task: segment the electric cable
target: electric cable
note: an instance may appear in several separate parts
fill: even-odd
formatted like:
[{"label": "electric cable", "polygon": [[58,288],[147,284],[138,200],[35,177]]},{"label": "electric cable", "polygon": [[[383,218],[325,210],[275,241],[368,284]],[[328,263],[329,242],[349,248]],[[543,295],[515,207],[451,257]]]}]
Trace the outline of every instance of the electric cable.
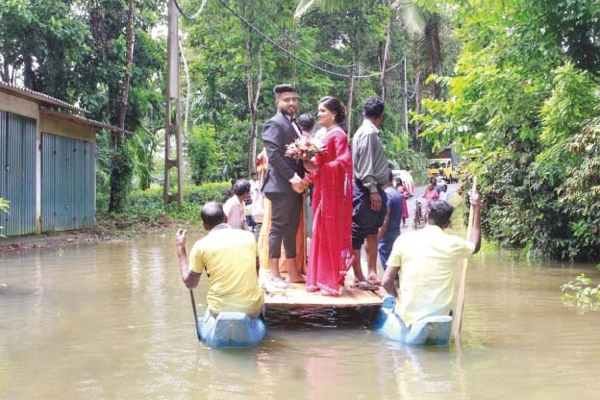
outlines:
[{"label": "electric cable", "polygon": [[[314,50],[311,50],[301,45],[300,45],[298,41],[287,34],[284,29],[279,26],[268,18],[261,14],[259,10],[251,3],[247,4],[255,11],[256,11],[261,19],[278,30],[278,32],[284,36],[291,41],[294,45],[308,53],[314,53]],[[336,64],[323,59],[317,59],[318,62],[329,65],[333,67],[348,69],[349,65],[348,64],[344,65]]]},{"label": "electric cable", "polygon": [[[353,78],[356,79],[361,79],[379,76],[383,73],[379,72],[367,75],[355,75],[351,76],[347,74],[343,74],[326,69],[304,59],[298,57],[266,35],[229,6],[224,0],[218,0],[227,10],[239,19],[251,29],[277,49],[300,62],[309,66],[319,71],[335,76],[347,79]],[[402,61],[385,70],[385,72],[392,70],[402,63]]]},{"label": "electric cable", "polygon": [[181,15],[190,20],[196,20],[199,16],[203,10],[208,0],[203,0],[203,1],[198,11],[192,16],[191,17],[186,14],[182,9],[178,3],[177,0],[173,0],[176,7],[180,13]]}]

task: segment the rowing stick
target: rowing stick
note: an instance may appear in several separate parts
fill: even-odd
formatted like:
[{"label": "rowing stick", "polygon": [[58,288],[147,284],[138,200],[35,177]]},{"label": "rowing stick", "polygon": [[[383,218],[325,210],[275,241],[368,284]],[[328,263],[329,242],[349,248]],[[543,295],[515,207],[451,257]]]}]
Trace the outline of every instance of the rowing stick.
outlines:
[{"label": "rowing stick", "polygon": [[[456,341],[460,341],[460,335],[466,287],[466,282],[469,259],[465,258],[463,262],[463,265],[460,283],[457,299],[456,310],[453,327],[453,335]],[[466,239],[470,240],[474,216],[474,210],[472,204],[470,207]],[[472,191],[474,194],[477,190],[477,177],[473,176],[473,184]]]}]

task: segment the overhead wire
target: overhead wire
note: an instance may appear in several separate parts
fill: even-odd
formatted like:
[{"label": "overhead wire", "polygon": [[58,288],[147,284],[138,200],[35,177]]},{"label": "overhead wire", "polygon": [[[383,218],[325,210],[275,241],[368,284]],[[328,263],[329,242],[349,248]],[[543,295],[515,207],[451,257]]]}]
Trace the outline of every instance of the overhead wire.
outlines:
[{"label": "overhead wire", "polygon": [[350,78],[350,76],[346,74],[342,74],[337,72],[328,70],[315,64],[303,59],[298,57],[266,35],[253,25],[237,12],[230,7],[224,0],[216,0],[220,3],[230,12],[239,19],[251,29],[277,49],[282,52],[286,54],[300,62],[309,66],[324,73],[344,78]]},{"label": "overhead wire", "polygon": [[187,19],[192,20],[196,20],[199,16],[203,10],[208,0],[203,0],[202,4],[200,6],[199,10],[192,16],[191,17],[186,14],[179,5],[177,0],[173,0],[176,7],[182,16],[183,16]]},{"label": "overhead wire", "polygon": [[[299,44],[297,40],[288,35],[283,28],[282,28],[265,16],[251,3],[247,3],[253,10],[257,12],[260,18],[264,21],[275,28],[280,33],[292,42],[292,44],[303,50],[309,54],[315,52]],[[349,65],[348,64],[342,65],[333,63],[323,59],[317,59],[318,62],[329,65],[333,67],[348,69]]]},{"label": "overhead wire", "polygon": [[[357,75],[353,74],[352,76],[327,69],[303,58],[299,57],[269,37],[241,15],[233,9],[223,0],[218,0],[227,10],[239,19],[246,25],[269,43],[276,49],[286,54],[294,59],[319,71],[331,75],[346,79],[362,79],[380,76],[382,72],[378,72],[365,75]],[[192,16],[187,15],[180,6],[177,0],[173,0],[176,7],[182,16],[190,20],[196,20],[204,9],[208,0],[203,0],[198,11]],[[297,41],[287,35],[283,29],[259,13],[262,18],[277,29],[282,34],[292,41],[293,44],[308,52],[312,51],[299,45]],[[315,61],[339,68],[346,68],[350,69],[350,65],[345,65],[335,64],[321,59]],[[401,61],[383,71],[387,72],[396,68],[403,63]],[[254,10],[258,12],[255,6],[249,3]]]},{"label": "overhead wire", "polygon": [[[350,78],[359,79],[380,76],[383,72],[379,72],[367,75],[352,75],[344,74],[329,70],[297,56],[266,35],[255,26],[236,11],[231,8],[224,0],[216,0],[222,5],[231,13],[239,19],[251,29],[273,46],[278,50],[284,53],[302,63],[324,73],[347,79],[352,79]],[[395,68],[402,63],[400,62],[385,70],[386,72]]]}]

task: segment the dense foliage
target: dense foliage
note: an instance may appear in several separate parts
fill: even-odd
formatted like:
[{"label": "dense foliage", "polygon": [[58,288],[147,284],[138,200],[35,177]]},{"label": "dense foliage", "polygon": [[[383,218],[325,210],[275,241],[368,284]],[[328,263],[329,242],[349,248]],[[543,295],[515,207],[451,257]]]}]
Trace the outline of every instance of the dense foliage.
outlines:
[{"label": "dense foliage", "polygon": [[[360,105],[366,97],[377,94],[385,98],[387,107],[382,136],[388,157],[395,167],[410,165],[418,179],[429,153],[450,146],[470,163],[469,170],[478,176],[484,200],[484,229],[489,238],[507,245],[525,248],[527,253],[575,260],[600,260],[600,159],[599,150],[600,4],[595,0],[556,0],[549,6],[548,0],[406,0],[313,0],[292,2],[280,0],[180,0],[180,6],[189,15],[206,6],[195,20],[181,18],[182,77],[182,113],[185,153],[186,199],[192,186],[247,176],[254,167],[254,154],[261,149],[260,128],[275,111],[271,89],[278,83],[295,83],[300,97],[300,112],[316,113],[317,99],[330,94],[342,99],[350,116],[347,126],[351,135],[360,123]],[[21,84],[88,109],[91,118],[123,126],[128,133],[103,133],[98,136],[98,210],[130,210],[133,185],[152,194],[152,207],[160,205],[163,174],[165,38],[158,34],[165,25],[166,1],[132,0],[0,0],[0,80]],[[134,24],[132,65],[128,65],[128,21]],[[298,18],[293,18],[298,4],[304,4]],[[125,87],[129,89],[125,109],[122,104]],[[146,204],[135,191],[136,204]],[[127,12],[133,3],[133,19]]]},{"label": "dense foliage", "polygon": [[600,64],[598,58],[600,5],[595,1],[558,0],[550,7],[542,0],[514,0],[501,2],[473,1],[461,8],[455,16],[461,23],[461,28],[455,31],[464,44],[457,62],[455,77],[437,79],[448,87],[447,101],[423,101],[426,111],[420,118],[428,128],[424,134],[430,140],[445,144],[452,143],[467,151],[471,172],[478,175],[484,202],[484,230],[489,237],[508,245],[524,247],[527,253],[563,259],[600,260],[600,206],[597,201],[600,190],[600,162],[597,143],[599,126],[598,121]]}]

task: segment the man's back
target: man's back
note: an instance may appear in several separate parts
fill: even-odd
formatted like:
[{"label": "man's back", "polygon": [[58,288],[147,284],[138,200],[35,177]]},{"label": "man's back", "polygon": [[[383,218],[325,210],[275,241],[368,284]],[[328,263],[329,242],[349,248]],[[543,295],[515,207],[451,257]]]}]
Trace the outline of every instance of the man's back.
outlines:
[{"label": "man's back", "polygon": [[429,225],[422,230],[402,235],[396,240],[388,265],[401,266],[399,314],[406,325],[410,326],[415,320],[434,315],[447,315],[452,306],[455,285],[461,265],[460,261],[475,251],[475,245],[457,236],[446,234],[440,227]]},{"label": "man's back", "polygon": [[227,222],[232,228],[237,229],[244,229],[245,215],[244,204],[240,202],[238,196],[234,195],[228,199],[223,206],[223,209],[227,218]]},{"label": "man's back", "polygon": [[389,176],[389,171],[388,162],[381,142],[378,136],[378,130],[370,121],[364,120],[362,125],[355,134],[353,138],[351,147],[352,151],[354,178],[362,181],[369,176],[377,183],[382,185],[388,182]]},{"label": "man's back", "polygon": [[223,224],[212,229],[209,234],[195,243],[190,254],[191,265],[189,269],[200,274],[205,268],[211,285],[206,299],[210,311],[216,314],[223,311],[234,311],[243,312],[251,316],[259,315],[263,302],[263,293],[258,284],[256,268],[257,249],[254,235],[248,231],[233,229]]},{"label": "man's back", "polygon": [[400,231],[400,226],[402,215],[402,199],[396,188],[390,185],[385,190],[386,195],[387,199],[387,208],[390,210],[389,223],[384,237],[393,236],[394,238],[397,237]]}]

